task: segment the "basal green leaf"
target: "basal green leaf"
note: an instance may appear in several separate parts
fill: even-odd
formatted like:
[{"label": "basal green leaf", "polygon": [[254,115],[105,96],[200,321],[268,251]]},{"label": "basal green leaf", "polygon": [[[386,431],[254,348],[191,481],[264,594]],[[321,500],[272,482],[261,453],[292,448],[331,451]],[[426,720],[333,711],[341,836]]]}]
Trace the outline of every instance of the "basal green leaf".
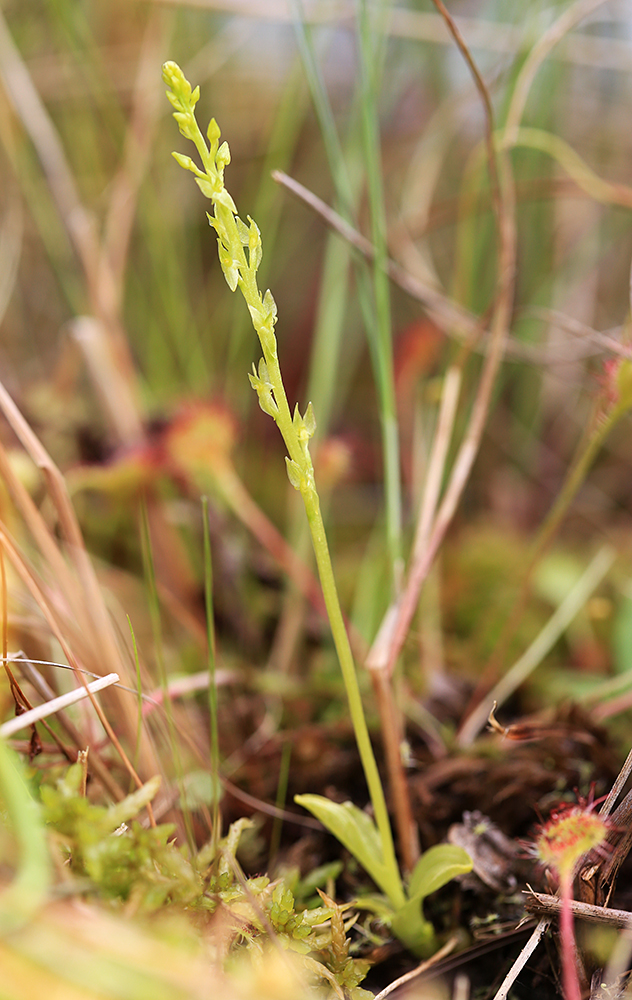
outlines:
[{"label": "basal green leaf", "polygon": [[398,886],[394,886],[387,867],[384,862],[379,832],[370,817],[351,802],[336,803],[324,797],[312,794],[296,795],[294,801],[310,811],[352,854],[392,902],[397,901]]},{"label": "basal green leaf", "polygon": [[395,913],[390,923],[391,931],[411,952],[420,957],[425,957],[435,951],[435,937],[433,925],[423,916],[422,903],[422,898],[418,897],[409,901]]},{"label": "basal green leaf", "polygon": [[423,854],[417,863],[411,877],[408,893],[409,898],[406,904],[396,912],[391,922],[391,931],[414,953],[422,957],[432,953],[435,946],[434,931],[431,923],[424,918],[422,905],[424,898],[444,885],[458,875],[471,871],[472,863],[468,853],[458,846],[442,844],[431,848]]},{"label": "basal green leaf", "polygon": [[472,867],[472,862],[470,857],[464,849],[455,845],[441,844],[431,848],[423,854],[415,866],[409,884],[408,895],[410,899],[424,898],[444,885],[456,876],[471,871]]}]

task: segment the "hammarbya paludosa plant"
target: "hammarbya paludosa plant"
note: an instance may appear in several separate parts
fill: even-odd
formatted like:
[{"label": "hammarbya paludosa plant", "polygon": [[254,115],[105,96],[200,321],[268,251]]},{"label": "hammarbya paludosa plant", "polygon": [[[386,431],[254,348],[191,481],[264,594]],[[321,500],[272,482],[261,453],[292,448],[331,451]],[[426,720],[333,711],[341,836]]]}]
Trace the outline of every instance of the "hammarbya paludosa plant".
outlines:
[{"label": "hammarbya paludosa plant", "polygon": [[274,329],[277,318],[276,304],[269,289],[262,296],[257,283],[257,270],[263,254],[258,225],[248,216],[248,225],[239,218],[233,199],[224,186],[224,169],[231,160],[227,142],[219,144],[220,128],[212,118],[207,131],[208,145],[197,123],[194,110],[200,94],[197,86],[194,91],[177,64],[168,61],[163,67],[163,78],[180,132],[194,143],[202,163],[202,170],[187,156],[174,152],[175,159],[184,168],[192,172],[202,193],[212,201],[213,213],[207,216],[217,235],[220,265],[231,290],[241,289],[264,355],[249,377],[263,411],[276,421],[287,448],[287,472],[292,486],[299,491],[304,502],[329,621],[342,672],[354,731],[376,821],[350,802],[339,804],[317,795],[297,795],[295,801],[313,813],[357,859],[388,898],[392,930],[401,941],[418,954],[433,951],[433,926],[423,917],[422,900],[458,874],[471,870],[470,857],[460,848],[450,845],[437,845],[425,853],[417,863],[405,888],[399,871],[385,798],[368,732],[356,672],[337,594],[308,444],[316,425],[311,403],[302,416],[297,406],[291,414],[280,371]]}]

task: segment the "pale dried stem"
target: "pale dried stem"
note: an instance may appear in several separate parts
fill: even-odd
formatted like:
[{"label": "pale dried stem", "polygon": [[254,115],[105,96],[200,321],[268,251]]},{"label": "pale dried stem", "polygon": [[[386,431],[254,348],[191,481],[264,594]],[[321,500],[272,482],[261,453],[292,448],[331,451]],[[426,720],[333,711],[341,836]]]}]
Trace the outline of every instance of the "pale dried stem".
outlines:
[{"label": "pale dried stem", "polygon": [[120,677],[116,673],[112,673],[91,682],[84,687],[75,689],[65,694],[53,698],[39,705],[0,725],[0,737],[6,738],[80,701],[118,682]]},{"label": "pale dried stem", "polygon": [[517,79],[507,115],[503,141],[507,148],[514,144],[532,84],[539,69],[554,48],[566,34],[594,10],[603,4],[606,0],[580,0],[564,11],[560,17],[543,33],[531,50],[521,69]]},{"label": "pale dried stem", "polygon": [[0,10],[0,72],[7,94],[25,130],[36,149],[52,195],[76,253],[79,258],[89,283],[94,290],[96,280],[98,244],[94,219],[84,208],[57,132],[34,85],[27,68],[10,34],[5,18]]},{"label": "pale dried stem", "polygon": [[412,554],[412,563],[421,558],[426,547],[439,499],[449,446],[452,436],[462,378],[462,371],[454,365],[447,371],[444,381],[439,416],[432,446],[427,475],[424,484],[423,494]]},{"label": "pale dried stem", "polygon": [[[396,707],[389,662],[389,649],[397,614],[396,606],[392,606],[385,618],[365,662],[365,666],[370,673],[380,716],[381,730],[385,750],[393,808],[395,813],[399,845],[404,866],[408,871],[412,870],[420,852],[417,828],[413,816],[407,780],[402,763],[401,744],[404,737],[404,730],[401,714]],[[438,423],[433,445],[413,552],[422,552],[427,542],[427,535],[437,502],[448,447],[452,432],[460,383],[460,372],[452,367],[446,375]]]},{"label": "pale dried stem", "polygon": [[[128,397],[124,410],[131,413],[137,411],[134,364],[117,312],[113,307],[117,300],[114,277],[107,257],[100,252],[98,231],[93,215],[85,208],[57,131],[34,85],[26,65],[12,39],[4,17],[0,10],[0,72],[7,94],[24,129],[34,145],[56,207],[84,273],[87,291],[93,313],[102,322],[107,333],[109,348],[120,374],[119,388]],[[142,431],[142,422],[137,415],[135,422],[129,425],[127,443],[140,438]]]},{"label": "pale dried stem", "polygon": [[417,978],[435,966],[444,958],[452,952],[458,943],[458,939],[454,937],[448,940],[431,958],[424,961],[413,969],[401,976],[386,987],[375,996],[375,1000],[385,1000],[393,992],[400,987]]},{"label": "pale dried stem", "polygon": [[413,814],[408,782],[402,759],[402,744],[404,737],[404,729],[401,711],[396,703],[392,680],[383,669],[371,669],[370,673],[380,718],[380,730],[385,753],[391,803],[395,817],[395,823],[398,834],[398,843],[404,870],[411,873],[420,855],[420,846],[417,826]]},{"label": "pale dried stem", "polygon": [[[125,794],[114,778],[96,750],[92,747],[90,755],[90,767],[105,788],[115,800],[121,800]],[[23,659],[10,661],[19,663],[22,673],[44,700],[50,700],[56,696],[46,681],[29,660]],[[57,713],[57,722],[65,732],[79,752],[86,747],[86,741],[83,735],[71,721],[65,712],[61,711]],[[60,746],[59,738],[53,733],[52,736]]]},{"label": "pale dried stem", "polygon": [[610,815],[619,796],[632,772],[632,749],[626,759],[611,789],[601,807],[599,811],[599,815],[605,817]]},{"label": "pale dried stem", "polygon": [[546,918],[542,918],[539,922],[525,945],[517,957],[502,983],[493,1000],[507,1000],[510,989],[527,962],[538,946],[543,936],[550,924],[550,920]]}]

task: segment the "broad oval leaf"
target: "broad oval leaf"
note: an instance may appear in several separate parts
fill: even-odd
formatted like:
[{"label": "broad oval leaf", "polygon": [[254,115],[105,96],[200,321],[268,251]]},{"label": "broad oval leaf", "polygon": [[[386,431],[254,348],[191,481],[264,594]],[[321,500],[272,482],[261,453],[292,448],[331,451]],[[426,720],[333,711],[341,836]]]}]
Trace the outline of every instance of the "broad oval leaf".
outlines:
[{"label": "broad oval leaf", "polygon": [[458,875],[472,871],[472,860],[464,849],[455,845],[441,844],[430,848],[421,856],[414,869],[409,884],[408,893],[409,899],[424,898],[437,890]]},{"label": "broad oval leaf", "polygon": [[455,845],[441,844],[431,848],[422,855],[413,870],[408,891],[408,901],[396,913],[391,922],[391,931],[415,954],[423,958],[432,953],[435,947],[434,930],[431,923],[424,917],[422,904],[425,897],[438,889],[458,875],[472,871],[472,862],[466,851]]},{"label": "broad oval leaf", "polygon": [[403,898],[401,883],[395,883],[391,872],[384,863],[380,835],[372,819],[351,802],[336,803],[324,797],[311,794],[296,795],[294,801],[308,810],[347,848],[387,896],[395,908],[402,906]]}]

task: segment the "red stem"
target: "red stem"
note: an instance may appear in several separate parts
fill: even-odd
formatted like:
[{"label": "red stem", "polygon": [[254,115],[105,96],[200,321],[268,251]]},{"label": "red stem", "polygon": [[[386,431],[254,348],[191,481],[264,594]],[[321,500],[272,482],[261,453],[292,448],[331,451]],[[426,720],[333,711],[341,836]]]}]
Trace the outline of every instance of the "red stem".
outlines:
[{"label": "red stem", "polygon": [[577,970],[576,953],[576,944],[574,934],[574,919],[571,907],[572,891],[572,875],[563,877],[561,882],[562,898],[562,907],[560,919],[561,953],[562,961],[563,983],[565,1000],[581,1000],[581,992]]}]

